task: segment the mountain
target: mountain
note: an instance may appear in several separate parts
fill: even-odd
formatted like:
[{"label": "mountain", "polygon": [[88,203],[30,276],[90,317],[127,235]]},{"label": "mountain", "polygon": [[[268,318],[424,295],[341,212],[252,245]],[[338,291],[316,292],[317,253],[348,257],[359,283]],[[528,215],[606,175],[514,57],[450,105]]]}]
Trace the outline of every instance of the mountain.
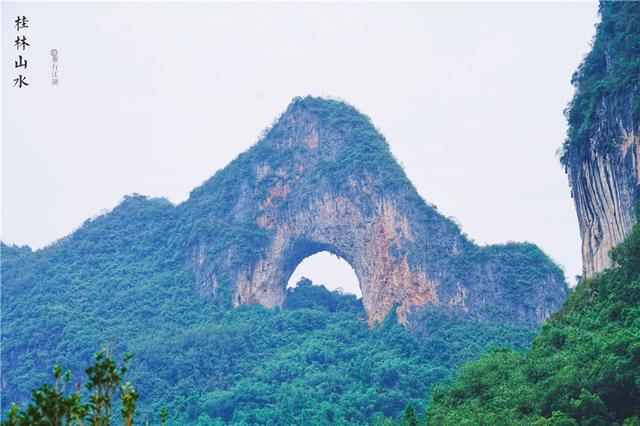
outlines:
[{"label": "mountain", "polygon": [[580,283],[563,308],[546,323],[534,341],[531,351],[525,354],[505,350],[497,351],[463,367],[457,380],[433,394],[427,414],[428,425],[489,425],[498,424],[521,425],[636,425],[640,422],[640,226],[636,224],[628,238],[612,252],[614,266]]},{"label": "mountain", "polygon": [[[152,241],[156,252],[163,252],[161,269],[194,274],[194,290],[223,306],[258,303],[270,307],[282,305],[289,276],[303,259],[324,249],[348,261],[359,280],[369,324],[382,321],[393,305],[398,304],[400,321],[414,308],[428,303],[463,311],[472,318],[538,325],[560,306],[568,292],[562,272],[534,244],[510,244],[479,247],[462,234],[456,224],[439,213],[435,207],[424,202],[393,157],[386,142],[367,117],[343,102],[309,97],[295,99],[271,129],[252,147],[191,193],[187,201],[175,207],[165,201],[137,196],[129,197],[111,213],[88,222],[74,234],[30,257],[35,260],[49,253],[74,251],[75,261],[93,264],[98,272],[107,267],[91,256],[108,248],[115,255],[107,262],[123,269],[143,261],[156,254],[135,249]],[[108,224],[108,236],[94,233],[96,223]],[[120,247],[107,247],[109,238],[128,242]],[[134,223],[120,221],[122,215],[135,217]],[[50,269],[50,261],[41,266]],[[82,247],[74,246],[81,239]]]},{"label": "mountain", "polygon": [[[87,286],[73,274],[84,276],[86,270],[76,265],[72,274],[56,271],[67,288],[59,292],[46,291],[54,281],[43,276],[40,291],[3,290],[3,297],[10,296],[10,303],[3,302],[2,346],[2,410],[5,414],[10,400],[24,405],[31,390],[50,380],[52,365],[57,363],[73,372],[71,383],[84,385],[83,369],[89,365],[94,352],[104,348],[119,358],[125,351],[134,354],[127,377],[140,395],[135,424],[157,424],[160,408],[168,406],[171,425],[273,424],[282,425],[357,425],[370,424],[378,416],[397,416],[409,402],[423,413],[426,395],[461,363],[475,358],[489,346],[507,346],[522,350],[528,347],[535,332],[532,327],[482,322],[431,311],[429,332],[415,337],[391,315],[382,324],[371,329],[367,326],[361,300],[334,292],[305,280],[287,291],[283,309],[268,309],[255,304],[228,309],[217,307],[195,293],[179,275],[168,274],[149,279],[115,267]],[[3,247],[3,252],[18,254],[19,250]],[[36,271],[28,269],[17,273],[28,276]],[[108,223],[100,223],[106,236]],[[105,250],[104,260],[113,253]]]},{"label": "mountain", "polygon": [[471,317],[534,324],[540,323],[559,307],[567,292],[562,273],[538,248],[530,244],[513,244],[479,247],[467,239],[455,224],[422,199],[393,157],[385,140],[368,118],[344,102],[308,97],[295,99],[275,124],[258,143],[193,192],[188,200],[178,207],[179,226],[189,239],[186,243],[190,266],[194,271],[197,291],[225,304],[231,302],[235,305],[257,303],[267,306],[281,306],[289,276],[303,259],[317,252],[326,250],[344,259],[352,266],[359,281],[369,322],[382,321],[392,307],[398,303],[401,322],[412,308],[429,303],[463,310]]},{"label": "mountain", "polygon": [[[424,396],[461,362],[474,358],[492,344],[526,349],[537,326],[560,306],[568,293],[561,270],[533,244],[476,245],[453,223],[420,197],[369,118],[344,102],[308,97],[296,99],[257,143],[191,193],[188,200],[176,206],[165,200],[135,195],[127,197],[110,212],[85,222],[72,234],[41,250],[2,245],[2,408],[12,400],[24,403],[30,391],[47,379],[53,362],[80,373],[98,349],[107,348],[112,354],[133,353],[132,378],[139,390],[142,419],[167,404],[176,421],[194,425],[202,415],[215,422],[282,424],[365,424],[378,415],[394,416],[410,401],[420,412]],[[363,293],[362,304],[304,286],[291,295],[285,290],[289,276],[302,259],[324,249],[347,260],[356,272]]]},{"label": "mountain", "polygon": [[599,9],[602,16],[592,48],[572,78],[576,90],[573,100],[566,111],[569,127],[568,136],[563,148],[562,160],[568,175],[577,212],[582,241],[583,274],[588,277],[610,265],[608,252],[628,235],[636,219],[635,210],[640,191],[640,78],[640,30],[640,5],[636,2],[602,2]]},{"label": "mountain", "polygon": [[458,379],[433,393],[426,417],[428,425],[621,425],[630,426],[640,424],[640,225],[632,207],[638,198],[638,128],[640,68],[640,2],[602,2],[600,6],[601,22],[598,26],[592,49],[573,78],[577,91],[567,111],[570,126],[562,160],[568,168],[583,238],[583,255],[585,276],[562,308],[544,324],[530,351],[524,354],[506,350],[496,351],[464,366],[459,373]]}]

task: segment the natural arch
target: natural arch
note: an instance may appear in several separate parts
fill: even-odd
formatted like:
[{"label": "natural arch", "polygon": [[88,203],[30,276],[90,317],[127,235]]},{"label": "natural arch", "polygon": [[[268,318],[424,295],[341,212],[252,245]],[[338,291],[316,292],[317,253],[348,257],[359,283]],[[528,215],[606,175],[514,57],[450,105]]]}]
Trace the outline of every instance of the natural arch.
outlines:
[{"label": "natural arch", "polygon": [[379,134],[369,119],[342,102],[313,98],[295,99],[259,142],[195,191],[180,209],[184,218],[183,230],[190,240],[189,251],[197,291],[213,298],[220,303],[282,305],[289,277],[302,259],[322,251],[328,251],[344,259],[352,266],[360,284],[363,304],[370,324],[384,319],[394,305],[399,305],[397,313],[400,321],[410,320],[411,307],[432,303],[444,309],[455,309],[475,318],[534,324],[542,322],[561,304],[567,290],[561,271],[538,249],[528,244],[479,247],[462,235],[458,226],[422,199],[393,157],[383,136]]},{"label": "natural arch", "polygon": [[329,252],[320,252],[306,258],[296,266],[288,281],[287,289],[293,288],[303,278],[309,279],[315,284],[319,284],[324,285],[329,291],[340,291],[360,297],[362,296],[360,285],[353,269],[345,260]]},{"label": "natural arch", "polygon": [[398,212],[394,203],[382,200],[366,203],[369,211],[346,197],[326,195],[313,200],[307,208],[290,217],[284,223],[275,223],[264,220],[258,222],[275,231],[265,257],[256,262],[251,269],[240,276],[235,300],[237,304],[258,303],[268,306],[281,306],[284,300],[288,280],[298,264],[304,259],[318,252],[327,251],[341,257],[351,265],[360,284],[363,302],[370,323],[382,321],[394,303],[402,303],[406,311],[410,303],[423,304],[428,301],[437,302],[434,282],[428,280],[426,273],[421,267],[410,269],[407,257],[405,241],[413,239],[407,219]]}]

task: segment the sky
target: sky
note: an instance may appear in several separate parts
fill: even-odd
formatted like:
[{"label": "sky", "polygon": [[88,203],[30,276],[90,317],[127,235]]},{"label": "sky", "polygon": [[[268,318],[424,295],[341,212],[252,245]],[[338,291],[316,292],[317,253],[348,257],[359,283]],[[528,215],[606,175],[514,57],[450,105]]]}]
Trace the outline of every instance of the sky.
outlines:
[{"label": "sky", "polygon": [[[581,271],[580,236],[568,182],[556,154],[567,133],[563,111],[574,92],[569,79],[589,48],[597,19],[597,3],[271,3],[249,4],[213,3],[2,3],[2,180],[1,237],[4,242],[41,248],[72,232],[86,220],[115,207],[125,194],[138,193],[182,203],[193,189],[257,141],[258,135],[284,111],[293,97],[309,94],[343,99],[368,116],[387,139],[392,151],[421,195],[459,223],[466,234],[480,244],[528,241],[537,244],[564,269],[570,283]],[[292,283],[302,276],[359,294],[357,280],[347,263],[327,254],[319,254],[302,262],[292,277]],[[13,44],[17,33],[13,23],[17,14],[29,17],[29,29],[21,29],[31,45],[21,53],[28,61],[26,88],[12,87],[18,53]],[[52,85],[52,49],[58,49],[58,85]]]}]

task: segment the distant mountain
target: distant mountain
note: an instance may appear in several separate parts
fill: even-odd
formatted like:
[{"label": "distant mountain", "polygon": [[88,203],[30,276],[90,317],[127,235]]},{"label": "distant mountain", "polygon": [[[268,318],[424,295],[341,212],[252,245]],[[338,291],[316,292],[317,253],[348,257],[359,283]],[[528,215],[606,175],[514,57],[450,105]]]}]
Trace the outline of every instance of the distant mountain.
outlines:
[{"label": "distant mountain", "polygon": [[[260,141],[191,193],[188,201],[176,206],[165,200],[131,195],[109,213],[87,221],[72,234],[37,252],[2,244],[2,407],[12,400],[24,402],[30,390],[42,384],[55,361],[78,372],[99,348],[108,347],[113,353],[132,352],[139,357],[131,368],[140,387],[141,405],[154,410],[165,403],[186,422],[195,422],[203,411],[212,419],[241,423],[257,413],[267,423],[282,424],[284,398],[291,392],[314,397],[305,406],[301,400],[289,401],[302,411],[290,418],[304,420],[307,411],[322,404],[345,424],[361,424],[378,414],[391,416],[411,400],[414,404],[461,361],[475,357],[491,342],[524,348],[530,340],[533,330],[562,304],[568,292],[561,270],[533,244],[477,246],[453,223],[420,197],[369,119],[344,102],[308,97],[295,99]],[[362,290],[363,315],[358,302],[303,286],[288,298],[286,287],[290,275],[303,258],[325,249],[345,259],[354,269]],[[317,389],[325,372],[331,371],[336,398],[327,401],[327,392]],[[287,356],[294,341],[301,359],[289,363]],[[285,312],[254,306],[231,309],[243,305],[285,306]],[[336,319],[352,337],[334,328]],[[419,387],[405,384],[404,379],[420,381]],[[374,375],[365,372],[375,363]],[[407,325],[406,329],[395,324],[396,319]]]},{"label": "distant mountain", "polygon": [[188,200],[177,208],[180,233],[186,235],[190,267],[195,271],[197,290],[225,304],[259,303],[268,306],[282,305],[288,278],[302,259],[324,249],[346,260],[353,268],[361,286],[364,306],[370,323],[382,320],[394,304],[400,304],[399,316],[402,322],[411,308],[429,303],[465,311],[471,317],[538,325],[564,302],[567,290],[562,273],[538,248],[530,244],[478,247],[462,235],[458,227],[421,198],[391,153],[385,140],[368,118],[344,102],[308,97],[295,99],[280,118],[258,143],[194,191]]},{"label": "distant mountain", "polygon": [[[462,311],[474,318],[525,324],[539,324],[561,305],[568,292],[562,272],[534,244],[512,244],[478,247],[463,235],[458,227],[419,196],[370,120],[343,102],[309,97],[295,99],[276,123],[259,142],[190,194],[189,200],[175,207],[166,201],[138,196],[127,197],[114,211],[84,224],[79,230],[45,250],[27,256],[33,263],[44,257],[41,268],[49,269],[59,260],[68,268],[93,271],[87,282],[96,274],[107,273],[110,267],[135,269],[143,264],[149,274],[154,270],[194,273],[193,289],[222,306],[257,303],[267,306],[282,305],[289,276],[303,259],[324,249],[346,260],[354,269],[360,283],[369,322],[382,321],[394,304],[400,305],[400,321],[414,308],[428,303]],[[113,255],[102,262],[101,257],[107,249]]]}]

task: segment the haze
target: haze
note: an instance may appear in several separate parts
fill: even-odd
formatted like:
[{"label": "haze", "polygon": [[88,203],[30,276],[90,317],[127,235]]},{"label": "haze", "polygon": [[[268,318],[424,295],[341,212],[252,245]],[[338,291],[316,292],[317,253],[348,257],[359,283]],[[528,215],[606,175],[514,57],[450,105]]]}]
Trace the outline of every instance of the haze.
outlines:
[{"label": "haze", "polygon": [[[39,249],[73,231],[87,219],[115,206],[124,194],[139,193],[182,202],[192,190],[251,145],[295,97],[308,94],[341,98],[372,118],[421,195],[445,215],[455,217],[466,233],[481,244],[515,241],[533,241],[563,267],[570,282],[581,270],[578,226],[567,180],[555,153],[565,139],[566,125],[562,112],[573,94],[569,79],[589,47],[597,17],[597,3],[352,3],[348,4],[112,3],[3,3],[2,30],[2,241]],[[294,282],[301,275],[359,293],[351,268],[325,253],[305,261],[292,278]],[[26,50],[28,87],[19,90],[13,86],[16,30],[12,25],[16,15],[25,15],[30,20],[27,35],[31,44]],[[59,50],[59,86],[51,86],[52,48]]]}]

